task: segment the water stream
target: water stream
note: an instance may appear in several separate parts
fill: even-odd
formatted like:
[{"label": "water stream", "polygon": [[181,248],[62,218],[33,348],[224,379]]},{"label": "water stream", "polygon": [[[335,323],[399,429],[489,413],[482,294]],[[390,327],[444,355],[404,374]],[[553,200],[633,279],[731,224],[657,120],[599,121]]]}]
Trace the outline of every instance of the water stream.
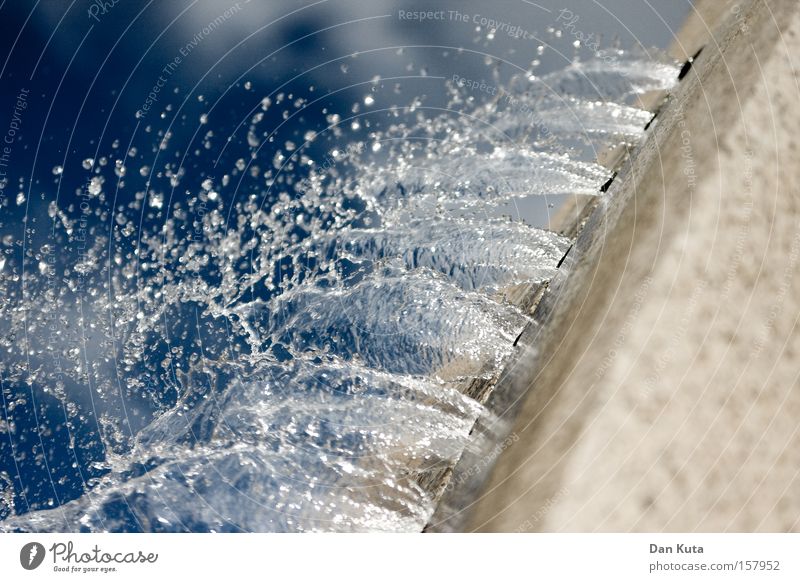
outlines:
[{"label": "water stream", "polygon": [[[280,95],[265,96],[250,118],[248,153],[225,171],[195,179],[172,161],[165,172],[120,156],[115,161],[85,160],[86,186],[51,202],[46,219],[27,225],[24,239],[5,233],[0,294],[3,410],[0,437],[18,472],[0,471],[0,531],[420,531],[436,506],[435,475],[456,462],[483,407],[463,392],[473,378],[493,378],[513,354],[513,344],[530,315],[508,300],[509,289],[543,284],[550,279],[571,241],[504,215],[503,206],[528,197],[562,194],[597,195],[612,172],[594,162],[598,152],[622,144],[636,145],[652,115],[633,106],[635,95],[672,86],[677,67],[615,51],[547,75],[518,74],[487,102],[469,99],[469,89],[452,82],[448,108],[427,108],[417,103],[384,112],[391,125],[352,141],[346,129],[360,120],[329,116],[326,130],[306,134],[306,143],[286,144],[267,160],[264,113],[277,106],[287,118],[308,106]],[[120,180],[134,173],[148,183],[124,208],[116,202]],[[160,138],[159,155],[172,159],[168,133]],[[309,153],[311,143],[327,143],[324,158]],[[213,141],[212,124],[201,131]]]}]

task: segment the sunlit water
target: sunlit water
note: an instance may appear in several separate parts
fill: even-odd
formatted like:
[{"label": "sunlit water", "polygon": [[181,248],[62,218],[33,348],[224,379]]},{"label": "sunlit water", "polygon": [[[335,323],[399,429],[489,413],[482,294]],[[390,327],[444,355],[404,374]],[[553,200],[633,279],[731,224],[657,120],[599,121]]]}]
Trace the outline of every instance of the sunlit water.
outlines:
[{"label": "sunlit water", "polygon": [[[87,183],[80,193],[63,192],[49,207],[50,223],[20,240],[6,234],[1,243],[16,250],[2,259],[3,439],[18,472],[0,471],[0,529],[110,531],[420,531],[435,507],[434,475],[456,462],[483,407],[462,392],[471,379],[494,377],[511,355],[529,315],[507,300],[509,289],[548,282],[571,241],[503,215],[503,206],[525,197],[561,194],[597,195],[611,172],[593,162],[600,150],[638,142],[651,115],[631,105],[634,95],[671,86],[676,68],[616,53],[545,76],[518,75],[489,102],[474,102],[466,89],[453,85],[449,110],[428,110],[417,103],[385,112],[393,125],[350,143],[343,129],[358,121],[329,116],[327,135],[311,132],[305,138],[332,144],[324,161],[305,154],[307,144],[287,144],[270,160],[260,150],[262,112],[280,106],[288,118],[306,105],[279,96],[266,97],[252,115],[248,138],[253,152],[217,178],[192,179],[178,168],[164,172],[122,161],[85,160]],[[134,172],[150,181],[133,204],[117,209],[115,183]],[[261,187],[241,186],[247,176],[259,176]],[[170,155],[169,135],[161,135],[163,156]],[[165,220],[145,220],[154,212]]]}]

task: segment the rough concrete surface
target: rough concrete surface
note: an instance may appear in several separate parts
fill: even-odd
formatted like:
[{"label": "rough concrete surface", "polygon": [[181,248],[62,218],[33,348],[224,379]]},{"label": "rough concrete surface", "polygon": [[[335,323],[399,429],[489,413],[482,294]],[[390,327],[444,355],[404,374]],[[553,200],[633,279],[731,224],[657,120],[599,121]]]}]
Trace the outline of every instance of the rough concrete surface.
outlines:
[{"label": "rough concrete surface", "polygon": [[800,128],[800,6],[796,0],[749,0],[724,4],[724,24],[708,43],[686,79],[665,105],[646,142],[611,189],[605,202],[594,212],[563,267],[564,272],[542,301],[547,317],[523,338],[532,347],[507,375],[512,388],[493,407],[500,417],[519,412],[478,500],[459,509],[468,518],[463,529],[490,531],[800,531],[800,332],[800,151],[796,129]]}]

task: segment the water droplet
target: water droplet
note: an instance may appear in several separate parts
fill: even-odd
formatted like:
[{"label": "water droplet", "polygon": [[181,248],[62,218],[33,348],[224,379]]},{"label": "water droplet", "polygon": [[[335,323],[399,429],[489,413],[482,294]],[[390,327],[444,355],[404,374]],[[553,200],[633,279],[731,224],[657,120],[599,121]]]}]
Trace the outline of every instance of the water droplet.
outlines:
[{"label": "water droplet", "polygon": [[151,192],[149,198],[149,206],[153,208],[160,209],[162,208],[164,203],[164,198],[162,193]]},{"label": "water droplet", "polygon": [[103,179],[99,176],[93,176],[89,184],[87,189],[89,193],[94,196],[99,195],[102,189]]}]

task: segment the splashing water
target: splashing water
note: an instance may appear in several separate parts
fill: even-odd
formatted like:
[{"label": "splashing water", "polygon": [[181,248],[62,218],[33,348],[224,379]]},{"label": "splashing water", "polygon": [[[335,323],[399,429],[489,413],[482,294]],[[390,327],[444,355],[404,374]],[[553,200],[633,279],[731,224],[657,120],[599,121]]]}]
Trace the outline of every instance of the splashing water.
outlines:
[{"label": "splashing water", "polygon": [[[483,407],[464,392],[474,378],[490,379],[500,371],[529,316],[508,300],[509,289],[546,284],[571,241],[553,233],[499,216],[498,209],[513,199],[554,194],[596,195],[611,172],[594,162],[598,151],[639,140],[651,115],[630,105],[633,95],[669,88],[676,74],[675,66],[630,58],[619,51],[615,57],[580,63],[541,78],[521,74],[490,102],[471,106],[458,86],[452,87],[451,113],[429,112],[415,104],[395,113],[398,119],[392,126],[331,152],[324,171],[303,149],[320,136],[309,135],[306,145],[289,144],[264,161],[258,129],[262,113],[253,115],[247,138],[253,154],[219,180],[206,176],[195,186],[178,165],[162,171],[84,160],[90,175],[75,204],[50,204],[51,230],[27,236],[23,260],[8,252],[2,262],[3,416],[0,434],[21,464],[33,450],[40,483],[81,483],[52,495],[26,484],[15,490],[10,476],[0,471],[0,530],[167,531],[420,531],[433,511],[441,476],[458,458]],[[148,180],[129,208],[115,208],[112,169],[117,178],[137,173]],[[346,121],[334,117],[325,131],[341,139]],[[61,247],[78,254],[70,263],[55,257]],[[262,100],[263,111],[284,100],[274,96]],[[16,249],[20,242],[4,236],[3,245]],[[71,466],[53,462],[57,451]],[[167,131],[158,148],[169,150]],[[164,216],[160,223],[136,216]]]}]

